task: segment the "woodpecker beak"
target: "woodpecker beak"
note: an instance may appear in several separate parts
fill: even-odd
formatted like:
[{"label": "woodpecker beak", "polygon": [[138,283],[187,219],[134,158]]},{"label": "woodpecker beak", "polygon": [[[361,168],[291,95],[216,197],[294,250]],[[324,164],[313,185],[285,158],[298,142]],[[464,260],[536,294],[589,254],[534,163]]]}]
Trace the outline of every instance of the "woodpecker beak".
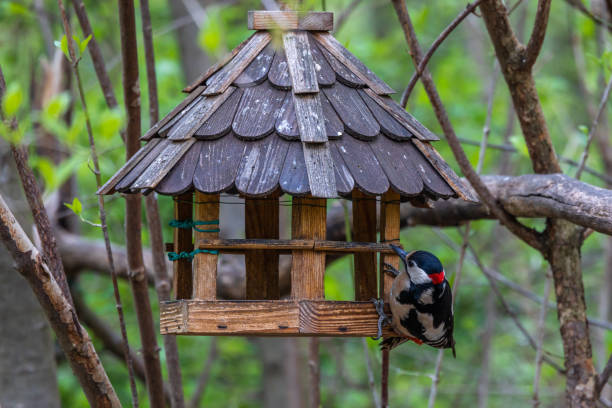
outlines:
[{"label": "woodpecker beak", "polygon": [[402,261],[406,262],[406,258],[408,254],[407,252],[398,246],[391,244],[390,245],[390,246],[399,256],[402,260]]}]

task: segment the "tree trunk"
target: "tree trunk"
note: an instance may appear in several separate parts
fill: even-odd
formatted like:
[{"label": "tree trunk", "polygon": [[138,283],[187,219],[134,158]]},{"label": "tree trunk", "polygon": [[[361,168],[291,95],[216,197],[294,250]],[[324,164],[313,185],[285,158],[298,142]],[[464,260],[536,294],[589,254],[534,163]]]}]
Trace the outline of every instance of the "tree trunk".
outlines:
[{"label": "tree trunk", "polygon": [[[60,402],[56,377],[56,367],[54,357],[54,345],[48,323],[37,300],[25,279],[15,271],[13,261],[3,245],[0,245],[0,323],[0,387],[0,404],[3,408],[43,406],[53,408],[60,407]],[[0,182],[4,194],[22,225],[29,227],[31,223],[28,207],[23,196],[11,156],[6,145],[0,141]]]},{"label": "tree trunk", "polygon": [[580,250],[583,230],[568,222],[561,220],[549,220],[550,233],[548,259],[552,268],[557,302],[557,311],[565,358],[565,367],[567,371],[566,396],[567,407],[595,407],[597,375],[593,363],[586,312],[586,307],[581,267],[581,255]]}]

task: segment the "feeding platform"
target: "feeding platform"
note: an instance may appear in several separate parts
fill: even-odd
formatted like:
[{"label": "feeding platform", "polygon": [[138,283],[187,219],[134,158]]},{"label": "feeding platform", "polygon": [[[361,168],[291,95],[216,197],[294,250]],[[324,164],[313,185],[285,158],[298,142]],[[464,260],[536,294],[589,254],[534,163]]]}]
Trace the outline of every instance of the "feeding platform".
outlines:
[{"label": "feeding platform", "polygon": [[[249,12],[249,27],[256,32],[187,88],[185,100],[142,136],[143,146],[100,190],[100,194],[156,193],[175,197],[174,238],[170,248],[174,262],[174,299],[160,305],[162,334],[294,336],[375,336],[377,329],[377,314],[370,298],[384,297],[390,287],[389,278],[378,272],[383,261],[398,267],[398,258],[390,250],[389,243],[399,243],[400,201],[424,207],[431,200],[458,198],[475,202],[475,197],[431,146],[438,138],[390,97],[394,91],[332,36],[333,18],[332,13],[264,12]],[[355,301],[324,301],[325,258],[327,253],[351,253],[354,257]],[[246,299],[235,301],[217,299],[216,283],[218,255],[225,253],[245,254]],[[244,197],[246,239],[220,239],[219,210],[221,193]],[[337,198],[351,200],[353,242],[326,241],[327,200]],[[279,199],[284,194],[291,196],[291,240],[279,240]],[[291,291],[288,299],[279,299],[279,254],[291,254]]]}]

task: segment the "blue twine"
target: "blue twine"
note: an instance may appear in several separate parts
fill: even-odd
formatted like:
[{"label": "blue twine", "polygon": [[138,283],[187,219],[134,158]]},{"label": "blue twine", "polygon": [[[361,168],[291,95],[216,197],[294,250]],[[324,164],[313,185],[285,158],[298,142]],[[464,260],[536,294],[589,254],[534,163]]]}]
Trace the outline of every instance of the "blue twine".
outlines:
[{"label": "blue twine", "polygon": [[189,259],[189,260],[193,259],[196,254],[202,253],[206,253],[214,255],[218,255],[218,251],[215,250],[197,249],[191,252],[186,252],[184,251],[179,253],[173,252],[168,252],[168,258],[170,261],[174,261],[182,259]]},{"label": "blue twine", "polygon": [[201,229],[196,226],[201,225],[218,225],[220,220],[200,221],[194,221],[190,219],[185,220],[173,220],[169,222],[169,226],[177,228],[188,229],[194,228],[193,229],[199,232],[211,233],[220,232],[220,228],[208,229]]}]

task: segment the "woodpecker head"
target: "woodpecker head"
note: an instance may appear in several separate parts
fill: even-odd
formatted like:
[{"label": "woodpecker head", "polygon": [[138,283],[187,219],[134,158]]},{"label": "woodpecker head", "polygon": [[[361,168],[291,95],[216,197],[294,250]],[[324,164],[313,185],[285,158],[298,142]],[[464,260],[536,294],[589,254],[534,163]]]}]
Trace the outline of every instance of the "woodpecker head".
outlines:
[{"label": "woodpecker head", "polygon": [[391,245],[392,249],[397,253],[404,263],[405,269],[411,281],[417,284],[429,283],[440,284],[445,281],[445,273],[442,265],[439,259],[434,255],[426,251],[413,251],[409,253],[397,246]]}]

